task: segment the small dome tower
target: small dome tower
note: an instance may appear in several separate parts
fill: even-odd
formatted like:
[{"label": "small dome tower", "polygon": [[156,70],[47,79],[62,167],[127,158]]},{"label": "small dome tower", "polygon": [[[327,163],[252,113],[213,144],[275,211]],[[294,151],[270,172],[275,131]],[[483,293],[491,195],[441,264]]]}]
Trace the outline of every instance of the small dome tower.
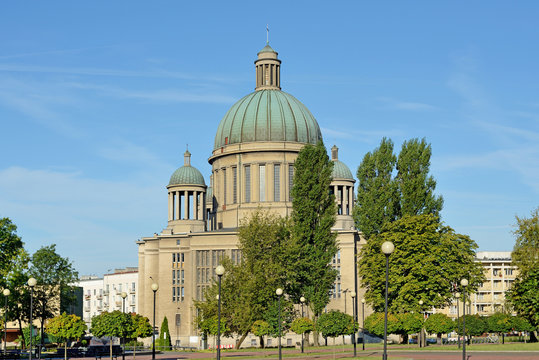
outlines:
[{"label": "small dome tower", "polygon": [[336,196],[337,210],[337,216],[334,229],[350,230],[354,225],[354,221],[352,216],[354,203],[354,187],[355,181],[349,168],[342,162],[338,160],[338,148],[334,145],[331,149],[331,158],[334,165],[332,175],[333,179],[331,185],[331,192]]},{"label": "small dome tower", "polygon": [[206,187],[204,179],[200,171],[190,164],[191,153],[187,149],[184,155],[184,165],[175,171],[172,175],[168,187],[168,226],[163,232],[163,234],[172,234],[192,232],[201,232],[205,230],[206,210]]}]

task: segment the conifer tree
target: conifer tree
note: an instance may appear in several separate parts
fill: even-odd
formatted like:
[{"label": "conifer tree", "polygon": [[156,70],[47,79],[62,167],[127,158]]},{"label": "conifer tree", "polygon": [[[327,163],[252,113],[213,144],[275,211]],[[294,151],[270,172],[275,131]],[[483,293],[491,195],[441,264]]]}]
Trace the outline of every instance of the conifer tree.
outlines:
[{"label": "conifer tree", "polygon": [[160,350],[171,350],[171,341],[167,317],[165,316],[162,323],[161,327],[158,341],[158,345]]}]

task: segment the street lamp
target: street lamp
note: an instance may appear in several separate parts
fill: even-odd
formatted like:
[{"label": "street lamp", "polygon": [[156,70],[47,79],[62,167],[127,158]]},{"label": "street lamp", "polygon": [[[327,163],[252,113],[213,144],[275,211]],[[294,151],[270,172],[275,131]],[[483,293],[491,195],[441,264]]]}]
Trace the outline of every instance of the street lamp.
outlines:
[{"label": "street lamp", "polygon": [[365,312],[364,308],[365,304],[365,299],[363,298],[361,299],[362,305],[362,349],[364,352],[365,348],[365,338],[364,321],[364,316]]},{"label": "street lamp", "polygon": [[[422,347],[423,337],[423,324],[422,327],[420,331],[419,338],[419,348],[424,347],[424,344]],[[420,313],[422,316],[424,321],[424,317],[422,309],[423,307],[423,300],[419,300]]]},{"label": "street lamp", "polygon": [[[304,317],[304,309],[305,297],[301,296],[303,297],[300,297],[301,309],[301,315],[303,319]],[[301,349],[301,353],[304,353],[304,334],[302,331]]]},{"label": "street lamp", "polygon": [[[352,340],[354,351],[354,357],[358,356],[357,355],[356,343],[356,339],[355,337],[356,331],[355,327],[357,323],[356,315],[355,306],[353,306],[353,311],[354,327],[354,331],[352,335]],[[357,295],[355,291],[352,291],[351,294],[352,300],[353,305],[355,302],[356,295]]]},{"label": "street lamp", "polygon": [[3,294],[5,298],[5,302],[4,327],[4,357],[6,357],[7,343],[7,301],[8,297],[10,294],[10,290],[8,289],[4,289],[3,292]]},{"label": "street lamp", "polygon": [[[125,314],[125,300],[127,296],[127,294],[126,292],[122,292],[120,296],[122,297],[122,313]],[[122,359],[125,360],[125,337],[122,337],[121,341],[123,346],[122,351]]]},{"label": "street lamp", "polygon": [[389,264],[389,257],[394,250],[394,245],[391,241],[387,241],[382,244],[381,249],[384,254],[386,258],[386,265],[385,298],[385,307],[384,330],[384,347],[383,360],[387,360],[387,327],[388,305],[388,286]]},{"label": "street lamp", "polygon": [[279,329],[278,335],[279,337],[278,341],[279,353],[279,360],[283,359],[282,358],[281,339],[281,297],[283,293],[283,289],[281,288],[277,288],[276,290],[276,294],[278,297],[279,298],[278,303],[278,308],[279,314],[278,318],[279,324],[278,330]]},{"label": "street lamp", "polygon": [[463,300],[463,305],[464,303],[463,310],[463,347],[462,360],[466,360],[466,336],[465,323],[466,305],[465,307],[466,301],[466,288],[468,285],[468,280],[464,278],[461,281]]},{"label": "street lamp", "polygon": [[153,292],[153,320],[152,339],[152,360],[156,359],[155,358],[155,322],[156,318],[155,314],[156,304],[156,293],[159,289],[159,285],[156,282],[152,283],[151,288]]},{"label": "street lamp", "polygon": [[215,270],[216,275],[217,273],[218,279],[218,318],[217,339],[217,360],[220,360],[220,333],[221,327],[220,323],[221,313],[221,285],[222,277],[225,271],[225,270],[224,266],[220,265],[218,265]]},{"label": "street lamp", "polygon": [[30,347],[29,360],[32,360],[32,350],[33,344],[32,346],[33,336],[33,315],[32,317],[33,309],[33,289],[37,282],[35,278],[31,277],[29,279],[27,283],[30,288],[31,292],[30,303],[30,314],[29,318],[30,328]]},{"label": "street lamp", "polygon": [[456,303],[457,311],[457,339],[458,347],[460,350],[460,328],[459,309],[459,303],[460,293],[456,291],[455,296],[456,300],[457,304]]}]

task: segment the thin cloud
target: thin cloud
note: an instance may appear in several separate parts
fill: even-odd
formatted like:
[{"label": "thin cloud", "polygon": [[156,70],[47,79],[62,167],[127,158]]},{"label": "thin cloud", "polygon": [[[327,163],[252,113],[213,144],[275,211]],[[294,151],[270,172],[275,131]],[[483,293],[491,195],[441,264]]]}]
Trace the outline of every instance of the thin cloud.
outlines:
[{"label": "thin cloud", "polygon": [[384,97],[378,97],[377,100],[384,103],[387,107],[400,110],[415,111],[429,111],[436,110],[437,107],[426,103],[418,102],[414,102],[398,100],[392,98]]}]

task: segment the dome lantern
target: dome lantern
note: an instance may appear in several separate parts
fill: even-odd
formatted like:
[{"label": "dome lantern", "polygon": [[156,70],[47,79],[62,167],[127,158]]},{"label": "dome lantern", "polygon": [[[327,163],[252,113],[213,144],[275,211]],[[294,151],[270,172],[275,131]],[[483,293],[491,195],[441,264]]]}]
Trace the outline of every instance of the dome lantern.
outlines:
[{"label": "dome lantern", "polygon": [[258,58],[255,62],[256,70],[256,91],[267,89],[280,90],[280,67],[281,61],[277,57],[278,53],[270,47],[268,43],[258,54]]}]

